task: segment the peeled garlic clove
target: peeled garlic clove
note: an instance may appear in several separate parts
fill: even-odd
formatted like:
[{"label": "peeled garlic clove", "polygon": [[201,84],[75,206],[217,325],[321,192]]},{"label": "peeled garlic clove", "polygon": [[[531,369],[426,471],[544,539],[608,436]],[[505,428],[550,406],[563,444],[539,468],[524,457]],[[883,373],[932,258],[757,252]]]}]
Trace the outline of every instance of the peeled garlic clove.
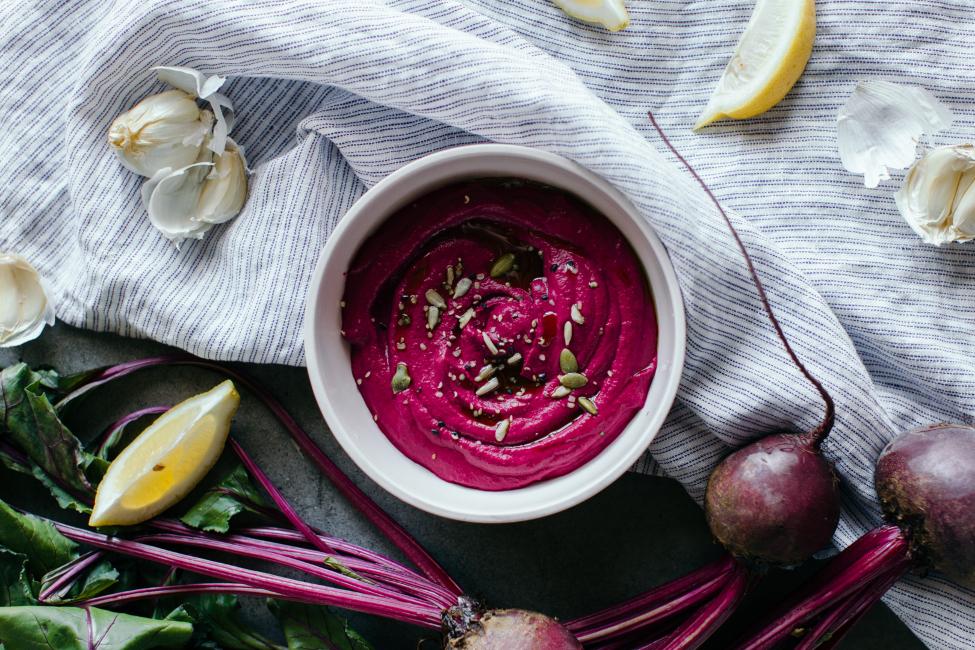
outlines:
[{"label": "peeled garlic clove", "polygon": [[109,130],[109,141],[123,166],[143,176],[152,177],[160,170],[166,167],[178,169],[196,162],[203,144],[213,127],[213,114],[209,111],[200,109],[193,97],[181,90],[171,90],[145,98],[113,122]]},{"label": "peeled garlic clove", "polygon": [[167,168],[160,171],[142,186],[142,197],[151,223],[168,239],[172,240],[177,246],[186,239],[201,239],[213,225],[194,220],[206,177],[215,164],[208,162],[199,162],[175,170]]},{"label": "peeled garlic clove", "polygon": [[975,157],[975,146],[966,144],[932,149],[912,166],[895,198],[896,204],[903,217],[925,242],[936,245],[953,242],[964,242],[975,238]]},{"label": "peeled garlic clove", "polygon": [[18,255],[0,252],[0,347],[8,347],[20,345],[38,337],[45,325],[53,325],[55,320],[53,307],[48,300],[42,279],[34,267],[25,259]]},{"label": "peeled garlic clove", "polygon": [[214,157],[214,165],[204,182],[193,220],[213,224],[223,223],[235,217],[243,207],[247,194],[246,161],[242,150],[233,140],[228,138],[225,153]]},{"label": "peeled garlic clove", "polygon": [[225,83],[226,78],[214,75],[209,77],[198,71],[188,67],[162,66],[152,68],[160,80],[195,97],[209,102],[216,121],[211,138],[208,145],[213,152],[219,154],[224,152],[229,132],[234,122],[234,111],[231,101],[224,95],[217,92]]},{"label": "peeled garlic clove", "polygon": [[914,161],[918,142],[924,133],[934,133],[950,125],[952,118],[950,110],[923,88],[900,85],[884,81],[869,81],[859,83],[839,113],[837,120],[837,142],[842,163],[848,171],[864,174],[864,185],[869,188],[877,187],[880,181],[890,179],[889,169],[904,169]]}]

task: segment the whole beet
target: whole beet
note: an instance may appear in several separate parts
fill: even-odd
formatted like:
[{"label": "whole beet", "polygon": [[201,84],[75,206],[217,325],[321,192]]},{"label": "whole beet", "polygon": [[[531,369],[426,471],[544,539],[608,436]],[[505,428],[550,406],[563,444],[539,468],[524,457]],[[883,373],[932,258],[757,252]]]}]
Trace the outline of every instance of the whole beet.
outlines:
[{"label": "whole beet", "polygon": [[812,438],[794,434],[775,434],[763,438],[733,453],[717,466],[710,476],[705,494],[705,511],[712,533],[734,556],[747,560],[786,566],[800,563],[828,544],[837,525],[840,512],[838,481],[831,465],[819,452]]},{"label": "whole beet", "polygon": [[975,427],[955,424],[940,424],[904,433],[888,444],[882,453],[875,469],[875,485],[885,516],[904,530],[911,545],[911,553],[914,560],[924,566],[930,566],[965,586],[975,589]]},{"label": "whole beet", "polygon": [[461,636],[448,640],[447,648],[458,650],[581,650],[582,646],[568,630],[554,619],[535,612],[515,609],[488,610]]}]

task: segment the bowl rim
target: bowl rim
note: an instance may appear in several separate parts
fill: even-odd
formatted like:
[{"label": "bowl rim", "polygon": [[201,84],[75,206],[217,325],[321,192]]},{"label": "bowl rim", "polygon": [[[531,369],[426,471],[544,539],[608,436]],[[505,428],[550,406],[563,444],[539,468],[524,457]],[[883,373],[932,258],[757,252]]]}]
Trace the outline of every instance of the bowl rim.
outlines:
[{"label": "bowl rim", "polygon": [[[567,509],[597,494],[626,472],[654,440],[674,402],[683,369],[686,344],[686,322],[681,292],[674,268],[660,239],[632,203],[602,177],[559,155],[524,146],[488,143],[456,146],[429,154],[396,169],[363,194],[342,216],[322,249],[310,280],[305,307],[304,339],[307,370],[315,398],[332,435],[363,473],[399,499],[429,513],[460,521],[487,523],[503,523],[535,519]],[[330,309],[322,297],[328,267],[339,251],[351,261],[363,243],[393,213],[411,200],[451,183],[469,178],[513,177],[539,181],[567,192],[590,204],[598,191],[601,200],[616,204],[618,216],[603,215],[617,226],[637,253],[651,289],[658,326],[658,366],[644,404],[613,442],[584,464],[563,475],[518,489],[497,491],[480,490],[444,481],[397,450],[398,457],[428,474],[442,491],[498,496],[494,501],[508,505],[495,509],[466,509],[422,493],[378,466],[347,427],[343,413],[345,402],[332,399],[323,374],[322,355],[326,348],[321,311]],[[539,175],[564,175],[589,186],[590,195],[545,178],[531,178],[531,173],[505,173],[495,164],[496,171],[466,172],[463,163],[490,167],[490,161],[506,160],[532,164]],[[623,215],[645,240],[638,246],[616,220]],[[397,191],[403,194],[385,208],[372,210]],[[396,449],[370,417],[369,423],[386,444]],[[345,374],[365,408],[349,368]],[[616,447],[615,460],[596,463]],[[341,284],[344,289],[348,263],[341,270]],[[336,329],[336,335],[347,353],[348,347]],[[648,248],[652,270],[642,249]],[[634,424],[642,424],[643,431],[634,430]],[[417,189],[417,176],[424,176]],[[667,350],[661,351],[666,340]]]}]

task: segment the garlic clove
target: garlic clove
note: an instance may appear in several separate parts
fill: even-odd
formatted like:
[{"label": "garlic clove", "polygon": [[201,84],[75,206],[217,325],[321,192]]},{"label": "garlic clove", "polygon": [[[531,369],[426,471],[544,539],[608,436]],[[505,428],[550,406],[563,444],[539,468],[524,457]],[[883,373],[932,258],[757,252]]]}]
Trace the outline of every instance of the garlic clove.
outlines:
[{"label": "garlic clove", "polygon": [[203,190],[205,178],[214,166],[213,162],[198,162],[179,169],[163,169],[145,183],[142,189],[142,197],[148,213],[150,221],[166,238],[174,242],[177,247],[186,239],[201,239],[213,225],[193,219]]},{"label": "garlic clove", "polygon": [[902,186],[895,197],[897,207],[909,225],[927,243],[938,245],[954,242],[964,242],[975,238],[975,155],[975,146],[965,144],[933,149],[916,162],[906,175]]},{"label": "garlic clove", "polygon": [[0,347],[10,347],[20,345],[38,337],[46,325],[53,325],[55,319],[53,307],[49,301],[43,281],[35,268],[24,258],[18,255],[7,253],[0,253]]},{"label": "garlic clove", "polygon": [[925,89],[876,80],[859,83],[844,106],[840,109],[837,120],[837,142],[842,163],[848,171],[864,174],[864,185],[869,188],[877,187],[880,181],[890,179],[889,169],[904,169],[914,161],[918,142],[924,133],[934,133],[950,125],[952,118],[951,111]]},{"label": "garlic clove", "polygon": [[165,166],[176,169],[191,164],[197,160],[201,148],[207,136],[212,130],[214,118],[212,112],[200,109],[194,98],[181,90],[172,90],[147,97],[132,108],[115,119],[109,129],[108,139],[122,165],[134,172],[150,178]]},{"label": "garlic clove", "polygon": [[189,67],[159,66],[152,68],[160,80],[193,96],[209,103],[216,121],[213,129],[213,133],[208,145],[213,152],[219,154],[223,153],[229,132],[234,122],[234,111],[231,101],[224,95],[216,91],[225,84],[226,78],[214,75],[209,77],[198,71]]},{"label": "garlic clove", "polygon": [[214,165],[204,182],[194,215],[192,220],[212,224],[224,223],[235,217],[242,208],[247,196],[247,186],[246,163],[243,152],[232,139],[228,138],[226,149],[223,154],[214,157]]}]

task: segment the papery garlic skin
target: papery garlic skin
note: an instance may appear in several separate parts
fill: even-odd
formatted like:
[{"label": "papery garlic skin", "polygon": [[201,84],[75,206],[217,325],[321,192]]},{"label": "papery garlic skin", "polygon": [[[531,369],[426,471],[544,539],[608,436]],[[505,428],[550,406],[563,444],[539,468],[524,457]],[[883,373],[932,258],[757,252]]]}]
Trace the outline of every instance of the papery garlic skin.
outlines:
[{"label": "papery garlic skin", "polygon": [[171,90],[147,97],[116,119],[110,127],[108,139],[123,166],[132,171],[147,177],[155,176],[163,168],[178,169],[194,163],[198,158],[202,147],[213,127],[214,117],[210,110],[202,110],[192,96],[181,90]]},{"label": "papery garlic skin", "polygon": [[923,134],[936,132],[950,125],[953,118],[950,110],[929,92],[920,87],[906,86],[878,80],[860,82],[839,112],[837,119],[837,143],[842,164],[849,171],[864,175],[864,185],[869,188],[876,188],[880,181],[890,179],[889,169],[905,169],[915,160],[918,143]]},{"label": "papery garlic skin", "polygon": [[896,195],[895,200],[899,211],[914,231],[920,235],[924,242],[938,246],[946,243],[965,242],[975,239],[975,156],[975,145],[966,144],[933,149],[914,164],[906,175],[903,185]]},{"label": "papery garlic skin", "polygon": [[213,157],[214,165],[204,183],[193,220],[213,224],[223,223],[235,217],[241,211],[247,196],[247,184],[246,161],[242,151],[233,140],[228,138],[225,153]]},{"label": "papery garlic skin", "polygon": [[234,123],[234,111],[231,101],[224,95],[218,92],[225,82],[227,78],[214,75],[209,77],[192,68],[173,66],[157,66],[152,69],[160,80],[191,95],[209,103],[216,120],[208,146],[215,154],[223,154],[228,138],[228,134]]},{"label": "papery garlic skin", "polygon": [[0,253],[0,347],[10,347],[20,345],[38,337],[46,325],[53,325],[55,319],[53,306],[49,302],[43,282],[38,272],[26,259],[16,254]]}]

